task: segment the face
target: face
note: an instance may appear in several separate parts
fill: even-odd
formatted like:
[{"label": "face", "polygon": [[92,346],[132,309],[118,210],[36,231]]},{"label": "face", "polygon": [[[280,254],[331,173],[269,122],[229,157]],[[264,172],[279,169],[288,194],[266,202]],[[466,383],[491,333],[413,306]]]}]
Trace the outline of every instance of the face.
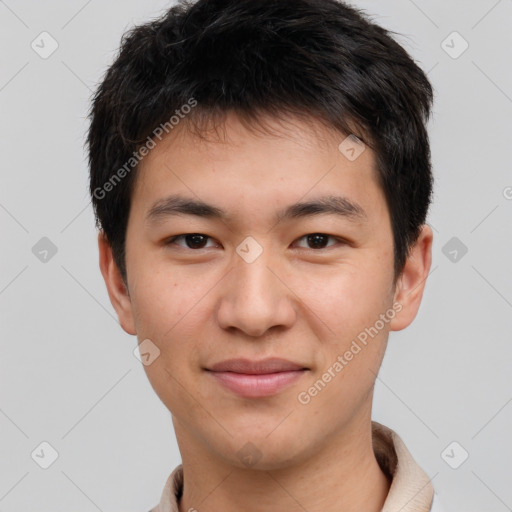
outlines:
[{"label": "face", "polygon": [[395,286],[393,280],[393,239],[386,201],[376,179],[375,156],[371,149],[346,140],[340,151],[339,145],[346,137],[315,124],[267,122],[275,131],[269,135],[247,129],[231,114],[224,125],[224,137],[200,140],[185,129],[173,132],[150,152],[140,165],[134,189],[126,237],[127,293],[123,289],[107,246],[100,244],[103,272],[123,328],[160,355],[144,368],[152,386],[172,414],[180,446],[193,445],[219,460],[242,467],[244,450],[253,450],[262,455],[259,466],[269,470],[304,460],[369,422],[373,385],[383,357],[389,330],[403,328],[415,316],[423,286],[406,298],[405,294],[428,273],[429,238],[419,253],[416,266]]}]

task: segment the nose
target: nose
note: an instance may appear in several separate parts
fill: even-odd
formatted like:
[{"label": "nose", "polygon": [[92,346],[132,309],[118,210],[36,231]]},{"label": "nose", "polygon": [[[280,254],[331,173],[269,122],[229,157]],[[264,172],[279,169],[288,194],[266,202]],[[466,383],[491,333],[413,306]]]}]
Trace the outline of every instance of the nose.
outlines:
[{"label": "nose", "polygon": [[292,326],[296,319],[297,314],[295,296],[281,276],[276,264],[269,255],[269,251],[265,250],[255,261],[248,263],[236,253],[233,258],[233,269],[227,274],[222,287],[222,293],[217,311],[218,322],[223,329],[232,330],[236,329],[252,337],[258,337],[263,335],[272,328],[288,328]]}]

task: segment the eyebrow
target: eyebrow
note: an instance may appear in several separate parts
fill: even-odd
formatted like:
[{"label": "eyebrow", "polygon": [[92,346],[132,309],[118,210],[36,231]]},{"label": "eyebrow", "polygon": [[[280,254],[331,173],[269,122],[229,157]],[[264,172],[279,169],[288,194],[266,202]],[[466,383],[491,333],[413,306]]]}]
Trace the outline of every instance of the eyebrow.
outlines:
[{"label": "eyebrow", "polygon": [[[288,206],[276,214],[275,222],[326,214],[341,216],[355,222],[366,221],[368,217],[365,211],[359,204],[341,196],[329,195],[306,201],[296,203]],[[229,220],[229,214],[220,208],[202,201],[188,198],[180,195],[171,195],[156,202],[147,213],[146,220],[150,223],[157,223],[170,216],[183,215],[190,215],[204,218],[224,220]]]}]

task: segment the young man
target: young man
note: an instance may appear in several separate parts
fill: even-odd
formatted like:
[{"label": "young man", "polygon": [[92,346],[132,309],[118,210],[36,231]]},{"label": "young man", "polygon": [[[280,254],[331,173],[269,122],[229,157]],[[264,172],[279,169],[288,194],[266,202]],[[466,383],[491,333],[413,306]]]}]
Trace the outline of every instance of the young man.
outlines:
[{"label": "young man", "polygon": [[154,390],[171,413],[182,461],[169,477],[155,512],[307,511],[312,512],[424,512],[437,510],[432,484],[394,431],[371,420],[373,389],[390,332],[408,327],[417,313],[431,262],[432,232],[425,222],[431,198],[432,181],[427,123],[432,102],[432,89],[424,73],[390,35],[355,9],[334,0],[201,0],[172,7],[163,17],[135,28],[124,36],[119,56],[108,70],[93,99],[88,139],[91,193],[99,225],[100,269],[123,330],[138,337],[143,365]]}]

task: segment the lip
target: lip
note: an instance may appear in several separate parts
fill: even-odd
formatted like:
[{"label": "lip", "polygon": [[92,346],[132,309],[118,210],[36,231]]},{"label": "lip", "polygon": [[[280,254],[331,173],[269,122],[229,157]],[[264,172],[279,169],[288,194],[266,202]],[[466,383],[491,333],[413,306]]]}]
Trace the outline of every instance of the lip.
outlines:
[{"label": "lip", "polygon": [[275,395],[291,385],[307,372],[308,368],[290,361],[278,358],[269,358],[258,361],[253,361],[246,359],[231,359],[217,363],[206,369],[221,385],[240,396],[255,398]]},{"label": "lip", "polygon": [[219,362],[207,369],[214,372],[231,372],[247,374],[267,374],[274,373],[307,369],[307,368],[302,365],[280,358],[267,358],[259,361],[241,358],[231,359]]}]

